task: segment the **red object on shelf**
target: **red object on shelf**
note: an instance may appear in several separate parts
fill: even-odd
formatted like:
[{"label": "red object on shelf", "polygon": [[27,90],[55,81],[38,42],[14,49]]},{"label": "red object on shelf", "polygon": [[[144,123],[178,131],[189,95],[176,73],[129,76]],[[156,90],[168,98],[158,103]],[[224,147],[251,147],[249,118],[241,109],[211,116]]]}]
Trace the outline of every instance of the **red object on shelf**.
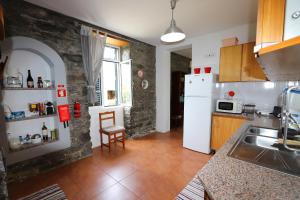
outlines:
[{"label": "red object on shelf", "polygon": [[65,86],[63,85],[58,85],[57,90],[57,97],[66,97],[66,92],[67,94]]},{"label": "red object on shelf", "polygon": [[229,91],[228,94],[231,98],[232,97],[235,95],[235,92],[233,91]]},{"label": "red object on shelf", "polygon": [[198,67],[196,68],[194,68],[194,74],[200,74],[200,68]]},{"label": "red object on shelf", "polygon": [[66,128],[66,124],[68,127],[68,122],[70,119],[70,109],[68,104],[63,104],[65,105],[60,105],[58,106],[58,110],[60,122],[62,122],[64,124],[64,128]]},{"label": "red object on shelf", "polygon": [[75,101],[74,106],[74,118],[80,118],[81,114],[81,109],[80,108],[81,106],[79,102],[77,101]]},{"label": "red object on shelf", "polygon": [[205,67],[204,69],[205,73],[211,73],[211,67]]}]

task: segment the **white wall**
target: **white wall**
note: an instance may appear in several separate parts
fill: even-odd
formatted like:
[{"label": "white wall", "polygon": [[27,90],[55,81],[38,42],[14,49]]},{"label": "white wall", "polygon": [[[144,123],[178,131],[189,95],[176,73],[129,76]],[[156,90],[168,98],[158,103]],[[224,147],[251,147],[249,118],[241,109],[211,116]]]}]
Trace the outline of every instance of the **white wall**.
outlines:
[{"label": "white wall", "polygon": [[[222,43],[222,39],[237,36],[241,44],[250,41],[255,41],[256,25],[254,24],[246,24],[222,31],[201,36],[187,39],[181,43],[173,45],[161,45],[157,47],[156,52],[156,95],[157,99],[156,106],[157,110],[156,119],[156,129],[161,132],[165,132],[170,130],[170,52],[173,51],[186,48],[188,46],[192,46],[192,67],[197,66],[203,67],[208,65],[212,67],[212,73],[219,73],[219,53]],[[209,53],[215,56],[208,56]]]},{"label": "white wall", "polygon": [[[100,129],[99,120],[99,114],[100,112],[115,111],[116,123],[116,125],[120,126],[124,126],[124,110],[123,106],[104,107],[102,106],[92,106],[94,107],[89,107],[89,113],[91,117],[90,122],[90,133],[92,145],[92,149],[93,148],[100,146],[100,140],[99,127]],[[103,126],[109,126],[109,121],[105,122],[103,122]],[[104,139],[104,143],[105,143],[109,140],[104,136],[103,141]]]},{"label": "white wall", "polygon": [[166,50],[161,48],[157,48],[156,53],[156,107],[156,130],[160,132],[165,132],[169,130],[170,130],[170,125],[169,121],[170,115],[170,87],[171,73],[170,52]]},{"label": "white wall", "polygon": [[224,94],[228,94],[228,91],[232,90],[236,93],[234,98],[241,100],[245,104],[256,104],[256,109],[263,110],[271,112],[274,106],[279,105],[280,107],[281,101],[281,96],[280,98],[282,92],[286,87],[295,85],[299,85],[300,81],[281,81],[279,82],[245,82],[227,83],[223,83],[217,84],[220,89],[220,94],[219,98],[224,98]]}]

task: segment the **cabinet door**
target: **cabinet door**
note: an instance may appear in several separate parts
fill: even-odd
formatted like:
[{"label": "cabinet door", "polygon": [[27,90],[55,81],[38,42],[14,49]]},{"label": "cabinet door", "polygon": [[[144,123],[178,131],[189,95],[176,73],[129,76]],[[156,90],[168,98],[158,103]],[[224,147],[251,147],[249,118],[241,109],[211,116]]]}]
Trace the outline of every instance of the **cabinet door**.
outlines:
[{"label": "cabinet door", "polygon": [[285,19],[284,38],[284,40],[287,40],[296,37],[300,35],[300,17],[296,15],[295,15],[300,9],[300,1],[298,0],[289,0],[286,2]]},{"label": "cabinet door", "polygon": [[245,119],[241,118],[219,116],[213,116],[212,129],[211,148],[215,150],[218,150],[221,146],[225,144],[230,137],[238,130],[245,121]]},{"label": "cabinet door", "polygon": [[266,80],[266,77],[261,67],[257,61],[253,52],[254,46],[255,46],[255,42],[253,42],[249,43],[243,44],[242,64],[241,73],[241,80],[244,81],[249,81]]},{"label": "cabinet door", "polygon": [[282,42],[283,38],[284,25],[285,7],[285,1],[287,0],[259,0],[258,12],[257,21],[257,33],[256,44],[258,45],[264,43],[273,43]]},{"label": "cabinet door", "polygon": [[241,73],[242,53],[242,45],[234,45],[236,46],[223,47],[220,51],[220,64],[219,81],[222,82],[236,82],[241,80]]}]

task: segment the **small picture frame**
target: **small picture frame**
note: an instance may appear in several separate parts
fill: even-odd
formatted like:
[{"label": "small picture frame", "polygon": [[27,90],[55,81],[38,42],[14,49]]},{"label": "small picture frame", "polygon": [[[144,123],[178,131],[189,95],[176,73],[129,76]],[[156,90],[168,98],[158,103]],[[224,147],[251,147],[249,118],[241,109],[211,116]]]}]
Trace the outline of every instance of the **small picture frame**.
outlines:
[{"label": "small picture frame", "polygon": [[140,70],[138,70],[137,74],[140,79],[141,77],[141,80],[144,76],[144,72],[141,68]]}]

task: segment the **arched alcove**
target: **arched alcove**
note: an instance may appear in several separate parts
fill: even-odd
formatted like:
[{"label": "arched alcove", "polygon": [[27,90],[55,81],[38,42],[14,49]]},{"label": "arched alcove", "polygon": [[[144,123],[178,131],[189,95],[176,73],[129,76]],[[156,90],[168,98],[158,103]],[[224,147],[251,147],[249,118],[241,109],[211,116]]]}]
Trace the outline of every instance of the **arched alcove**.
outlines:
[{"label": "arched alcove", "polygon": [[[56,89],[58,85],[66,85],[66,75],[65,64],[59,55],[51,48],[47,45],[35,39],[19,36],[7,38],[1,45],[2,57],[8,56],[8,62],[6,66],[6,72],[14,69],[20,71],[23,75],[23,81],[24,89],[12,90],[6,89],[2,90],[3,100],[3,104],[10,104],[12,110],[17,111],[26,110],[26,104],[45,101],[45,100],[53,102],[55,106],[68,103],[67,97],[63,98],[58,98],[56,95]],[[19,135],[23,136],[29,133],[35,134],[37,133],[41,134],[41,128],[43,121],[52,129],[54,128],[58,130],[59,136],[58,140],[51,142],[16,151],[9,151],[7,158],[8,165],[12,164],[46,154],[52,152],[68,148],[71,146],[70,135],[70,131],[68,127],[66,128],[59,121],[59,117],[56,115],[49,117],[32,119],[6,123],[7,128],[7,132],[12,132],[13,136],[15,137]],[[37,81],[37,76],[42,76],[46,79],[51,81],[54,87],[53,89],[37,90],[32,90],[26,89],[27,68],[31,70],[35,86]]]}]

